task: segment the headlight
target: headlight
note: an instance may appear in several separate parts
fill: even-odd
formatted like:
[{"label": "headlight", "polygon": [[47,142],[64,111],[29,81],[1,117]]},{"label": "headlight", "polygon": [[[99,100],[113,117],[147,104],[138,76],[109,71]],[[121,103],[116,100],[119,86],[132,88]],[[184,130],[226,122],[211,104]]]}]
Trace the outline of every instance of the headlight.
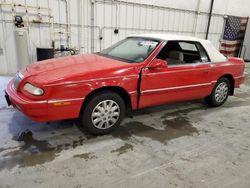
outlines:
[{"label": "headlight", "polygon": [[25,84],[23,89],[28,92],[34,95],[39,96],[43,95],[44,93],[43,89],[37,87],[30,84],[31,83],[27,83]]}]

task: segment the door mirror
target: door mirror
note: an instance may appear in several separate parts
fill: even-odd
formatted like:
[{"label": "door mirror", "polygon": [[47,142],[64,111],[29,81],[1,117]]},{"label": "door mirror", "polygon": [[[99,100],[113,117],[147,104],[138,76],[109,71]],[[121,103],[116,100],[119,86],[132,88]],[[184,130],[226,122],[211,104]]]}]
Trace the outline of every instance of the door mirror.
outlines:
[{"label": "door mirror", "polygon": [[167,62],[163,60],[155,58],[151,63],[148,68],[151,69],[166,68],[167,66]]}]

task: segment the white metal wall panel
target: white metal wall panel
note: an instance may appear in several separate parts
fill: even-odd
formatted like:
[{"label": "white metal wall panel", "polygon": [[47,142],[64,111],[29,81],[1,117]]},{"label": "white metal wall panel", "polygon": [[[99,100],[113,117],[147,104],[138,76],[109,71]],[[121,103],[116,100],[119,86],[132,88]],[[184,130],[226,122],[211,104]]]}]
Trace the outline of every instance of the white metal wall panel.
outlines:
[{"label": "white metal wall panel", "polygon": [[[91,32],[94,31],[94,51],[98,51],[109,46],[131,34],[138,33],[157,33],[161,32],[168,33],[173,33],[187,35],[196,35],[201,38],[205,38],[208,18],[208,14],[203,12],[208,12],[209,8],[209,2],[201,0],[201,13],[197,15],[196,11],[199,0],[178,0],[174,1],[170,0],[125,0],[121,2],[113,0],[94,0],[94,30],[91,29],[91,0],[67,0],[69,9],[68,13],[69,17],[71,37],[71,47],[79,48],[81,53],[87,53],[91,52]],[[0,23],[0,47],[4,48],[4,52],[0,57],[0,74],[8,74],[17,72],[17,61],[14,36],[14,26],[12,22],[13,18],[11,11],[11,7],[2,7],[5,11],[0,13],[1,22]],[[245,4],[241,11],[236,12],[232,7],[241,0],[222,0],[219,2],[215,2],[214,9],[216,13],[220,13],[221,15],[216,14],[212,15],[209,38],[217,48],[218,48],[224,21],[222,15],[231,13],[245,16],[249,16],[247,5],[250,5],[250,1],[242,0]],[[66,31],[66,5],[64,0],[13,0],[15,4],[24,4],[25,2],[29,5],[38,6],[49,7],[54,17],[55,26],[55,31]],[[29,28],[29,35],[32,54],[32,62],[36,61],[36,47],[47,47],[51,46],[51,38],[49,24],[40,24],[30,23]],[[67,42],[65,34],[55,34],[56,41],[55,44],[58,48],[61,44],[66,46]],[[39,10],[43,17],[43,21],[49,22],[48,14],[48,10]],[[36,19],[37,10],[29,10],[29,21]],[[24,9],[19,7],[18,10],[25,20],[27,19]],[[114,34],[114,28],[119,28],[119,34]],[[11,4],[12,0],[1,0]],[[99,38],[100,36],[104,38],[101,41]],[[227,11],[225,6],[229,7]]]}]

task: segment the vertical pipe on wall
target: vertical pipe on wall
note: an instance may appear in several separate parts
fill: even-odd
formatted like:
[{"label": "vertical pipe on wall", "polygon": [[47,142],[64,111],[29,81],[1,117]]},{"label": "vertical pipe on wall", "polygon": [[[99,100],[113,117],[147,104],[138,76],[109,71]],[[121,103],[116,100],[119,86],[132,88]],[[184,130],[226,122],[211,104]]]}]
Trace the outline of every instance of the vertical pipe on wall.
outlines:
[{"label": "vertical pipe on wall", "polygon": [[66,38],[68,47],[71,47],[71,39],[70,32],[71,34],[70,29],[70,28],[69,24],[70,26],[69,15],[69,5],[67,1],[68,0],[62,0],[65,4],[66,21],[66,30],[67,40]]},{"label": "vertical pipe on wall", "polygon": [[[84,32],[86,44],[86,52],[90,52],[90,45],[89,38],[90,40],[89,35],[89,28],[86,29],[86,35]],[[89,22],[89,6],[91,6],[91,2],[89,5],[89,1],[91,0],[87,1],[84,0],[84,1],[86,8],[86,18],[85,22],[86,20],[86,25],[90,25]]]},{"label": "vertical pipe on wall", "polygon": [[[127,29],[128,25],[128,18],[127,20],[128,16],[128,4],[126,4],[125,7],[125,17],[126,17],[125,22],[125,26]],[[125,30],[125,34],[127,37],[127,30]]]},{"label": "vertical pipe on wall", "polygon": [[141,28],[141,18],[142,12],[141,14],[142,10],[142,8],[143,7],[139,6],[139,17],[138,15],[139,19],[139,23],[138,28]]},{"label": "vertical pipe on wall", "polygon": [[48,19],[50,26],[49,25],[50,32],[50,36],[51,46],[54,50],[55,48],[55,38],[54,34],[55,36],[54,29],[54,17],[52,15],[52,10],[50,8],[50,2],[51,1],[47,0],[47,4],[48,10],[49,19]]},{"label": "vertical pipe on wall", "polygon": [[197,6],[195,19],[194,20],[194,24],[193,31],[195,36],[197,37],[197,28],[198,22],[200,11],[200,4],[201,0],[198,0]]},{"label": "vertical pipe on wall", "polygon": [[208,37],[210,25],[212,14],[213,7],[214,1],[215,0],[211,0],[210,9],[208,21],[206,35],[206,39],[208,39]]},{"label": "vertical pipe on wall", "polygon": [[4,15],[2,8],[2,6],[0,3],[0,8],[1,16],[2,24],[3,40],[3,47],[2,45],[5,62],[3,64],[3,71],[2,69],[1,73],[6,73],[8,72],[7,67],[8,61],[6,43],[7,36],[6,35],[6,22],[3,20],[5,20]]},{"label": "vertical pipe on wall", "polygon": [[67,0],[65,0],[66,11],[66,15],[68,15],[67,18],[66,22],[67,26],[67,39],[68,47],[70,48],[72,47],[71,40],[71,23],[70,18],[71,18],[70,3],[72,1],[67,2]]},{"label": "vertical pipe on wall", "polygon": [[[113,21],[113,16],[114,12],[113,7],[114,5],[112,1],[111,8],[111,12],[110,10],[111,19],[110,17],[111,21],[111,27],[113,27],[114,26]],[[113,44],[113,40],[112,42],[113,38],[113,33],[111,30],[110,35],[110,43]]]},{"label": "vertical pipe on wall", "polygon": [[119,4],[115,3],[115,28],[118,28],[118,5]]},{"label": "vertical pipe on wall", "polygon": [[78,20],[80,27],[78,27],[78,44],[79,52],[82,53],[82,47],[81,49],[82,43],[82,3],[83,5],[82,0],[79,0],[78,3]]},{"label": "vertical pipe on wall", "polygon": [[91,52],[94,52],[94,0],[90,0],[91,4]]},{"label": "vertical pipe on wall", "polygon": [[[60,1],[62,0],[58,0],[58,12],[59,16],[58,14],[59,20],[59,25],[60,23],[59,28],[61,32],[62,27],[61,29],[61,8]],[[61,35],[58,37],[60,37],[59,44],[60,47],[62,44],[61,45],[62,41]]]},{"label": "vertical pipe on wall", "polygon": [[102,39],[100,43],[102,43],[102,46],[106,46],[105,41],[106,37],[105,36],[105,30],[103,28],[106,24],[105,19],[106,21],[106,16],[105,18],[106,13],[105,4],[103,4],[103,22],[101,31],[100,36],[103,36],[101,37],[105,39],[104,40]]},{"label": "vertical pipe on wall", "polygon": [[82,0],[82,14],[81,16],[83,17],[81,25],[82,39],[81,46],[82,52],[86,52],[86,43],[85,45],[86,41],[85,43],[86,39],[85,41],[86,34],[84,26],[85,24],[85,18],[86,16],[83,16],[83,12],[84,14],[85,15],[86,13],[86,9],[85,11],[86,7],[85,0],[84,1]]}]

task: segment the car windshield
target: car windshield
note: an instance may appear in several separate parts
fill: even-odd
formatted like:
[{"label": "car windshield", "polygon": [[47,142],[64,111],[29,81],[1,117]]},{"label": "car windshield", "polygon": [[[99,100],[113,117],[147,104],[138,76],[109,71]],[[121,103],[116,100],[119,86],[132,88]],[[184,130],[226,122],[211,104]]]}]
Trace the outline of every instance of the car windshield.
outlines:
[{"label": "car windshield", "polygon": [[116,59],[131,63],[142,62],[147,59],[147,58],[154,50],[160,42],[160,41],[155,40],[146,38],[131,37],[125,39],[106,49],[100,52],[99,54],[105,56],[115,59]]}]

